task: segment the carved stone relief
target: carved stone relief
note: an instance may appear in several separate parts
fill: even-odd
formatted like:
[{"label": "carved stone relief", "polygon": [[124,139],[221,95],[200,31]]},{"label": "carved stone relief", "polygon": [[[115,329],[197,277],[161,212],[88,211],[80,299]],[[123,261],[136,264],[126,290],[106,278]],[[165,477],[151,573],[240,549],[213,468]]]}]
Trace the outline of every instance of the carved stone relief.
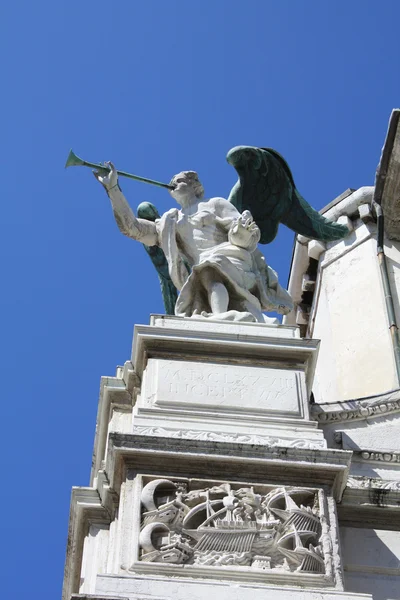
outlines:
[{"label": "carved stone relief", "polygon": [[362,476],[349,476],[347,482],[347,487],[353,489],[385,489],[389,490],[400,491],[400,480],[386,480],[377,478],[373,478]]},{"label": "carved stone relief", "polygon": [[242,443],[262,445],[273,447],[285,447],[305,449],[323,449],[327,446],[325,441],[311,440],[300,438],[294,439],[271,436],[263,436],[251,434],[240,434],[184,429],[170,429],[162,427],[133,426],[133,432],[140,435],[158,436],[171,438],[201,440],[230,442],[244,444]]},{"label": "carved stone relief", "polygon": [[390,463],[400,463],[400,453],[394,452],[365,451],[355,451],[354,454],[359,460],[366,461],[373,461]]},{"label": "carved stone relief", "polygon": [[298,487],[241,487],[225,483],[199,489],[195,487],[188,488],[188,484],[164,479],[156,479],[148,482],[143,488],[141,496],[142,508],[139,542],[141,550],[140,561],[201,566],[225,566],[248,567],[255,569],[320,574],[326,574],[325,562],[330,557],[325,557],[322,548],[323,529],[321,517],[327,522],[321,510],[318,490]]}]

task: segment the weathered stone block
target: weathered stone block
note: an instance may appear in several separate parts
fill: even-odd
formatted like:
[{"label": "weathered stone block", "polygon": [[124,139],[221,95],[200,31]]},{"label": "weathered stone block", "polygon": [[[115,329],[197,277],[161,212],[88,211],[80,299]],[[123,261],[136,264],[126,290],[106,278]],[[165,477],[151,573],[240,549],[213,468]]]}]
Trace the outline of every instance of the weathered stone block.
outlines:
[{"label": "weathered stone block", "polygon": [[316,260],[319,260],[320,255],[324,252],[325,252],[326,248],[325,244],[321,242],[316,240],[313,240],[308,243],[308,256]]}]

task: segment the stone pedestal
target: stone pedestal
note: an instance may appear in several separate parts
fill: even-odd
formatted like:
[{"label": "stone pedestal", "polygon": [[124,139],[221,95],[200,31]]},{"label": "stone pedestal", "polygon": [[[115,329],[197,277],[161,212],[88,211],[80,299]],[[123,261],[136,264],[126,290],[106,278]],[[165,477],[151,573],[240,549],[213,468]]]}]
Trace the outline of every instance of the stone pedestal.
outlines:
[{"label": "stone pedestal", "polygon": [[336,512],[346,481],[351,455],[349,451],[328,449],[316,422],[310,418],[309,400],[319,341],[301,339],[295,327],[229,323],[153,316],[149,326],[135,326],[132,360],[119,369],[115,378],[102,379],[96,434],[91,487],[74,489],[71,506],[70,533],[64,588],[64,600],[74,597],[158,599],[217,597],[303,600],[371,597],[344,592]]},{"label": "stone pedestal", "polygon": [[161,435],[166,437],[306,448],[326,448],[326,443],[315,421],[310,421],[308,400],[318,351],[318,341],[300,339],[298,328],[252,324],[221,323],[161,316],[152,316],[150,326],[136,326],[135,330],[132,363],[143,382],[134,413],[134,432],[143,435]]}]

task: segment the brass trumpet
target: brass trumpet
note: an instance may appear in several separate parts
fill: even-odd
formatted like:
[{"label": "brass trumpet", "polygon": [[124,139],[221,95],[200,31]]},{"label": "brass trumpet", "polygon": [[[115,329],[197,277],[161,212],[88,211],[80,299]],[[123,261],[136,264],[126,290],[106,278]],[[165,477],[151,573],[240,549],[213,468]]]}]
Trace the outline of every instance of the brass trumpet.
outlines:
[{"label": "brass trumpet", "polygon": [[[85,161],[77,156],[71,148],[68,156],[66,161],[65,168],[73,166],[84,166],[97,169],[106,172],[110,170],[110,167],[106,164],[97,163],[93,163]],[[127,172],[117,170],[118,175],[129,178],[146,183],[173,190],[174,187],[170,185],[150,179],[141,177]]]}]

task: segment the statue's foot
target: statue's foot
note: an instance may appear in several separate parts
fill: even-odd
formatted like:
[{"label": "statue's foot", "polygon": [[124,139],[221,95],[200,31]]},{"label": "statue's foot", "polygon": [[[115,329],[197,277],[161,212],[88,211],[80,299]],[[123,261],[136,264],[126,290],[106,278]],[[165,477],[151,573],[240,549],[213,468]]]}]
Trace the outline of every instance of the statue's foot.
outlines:
[{"label": "statue's foot", "polygon": [[280,325],[280,322],[278,318],[276,318],[268,317],[267,315],[263,314],[264,320],[265,323],[271,325]]}]

